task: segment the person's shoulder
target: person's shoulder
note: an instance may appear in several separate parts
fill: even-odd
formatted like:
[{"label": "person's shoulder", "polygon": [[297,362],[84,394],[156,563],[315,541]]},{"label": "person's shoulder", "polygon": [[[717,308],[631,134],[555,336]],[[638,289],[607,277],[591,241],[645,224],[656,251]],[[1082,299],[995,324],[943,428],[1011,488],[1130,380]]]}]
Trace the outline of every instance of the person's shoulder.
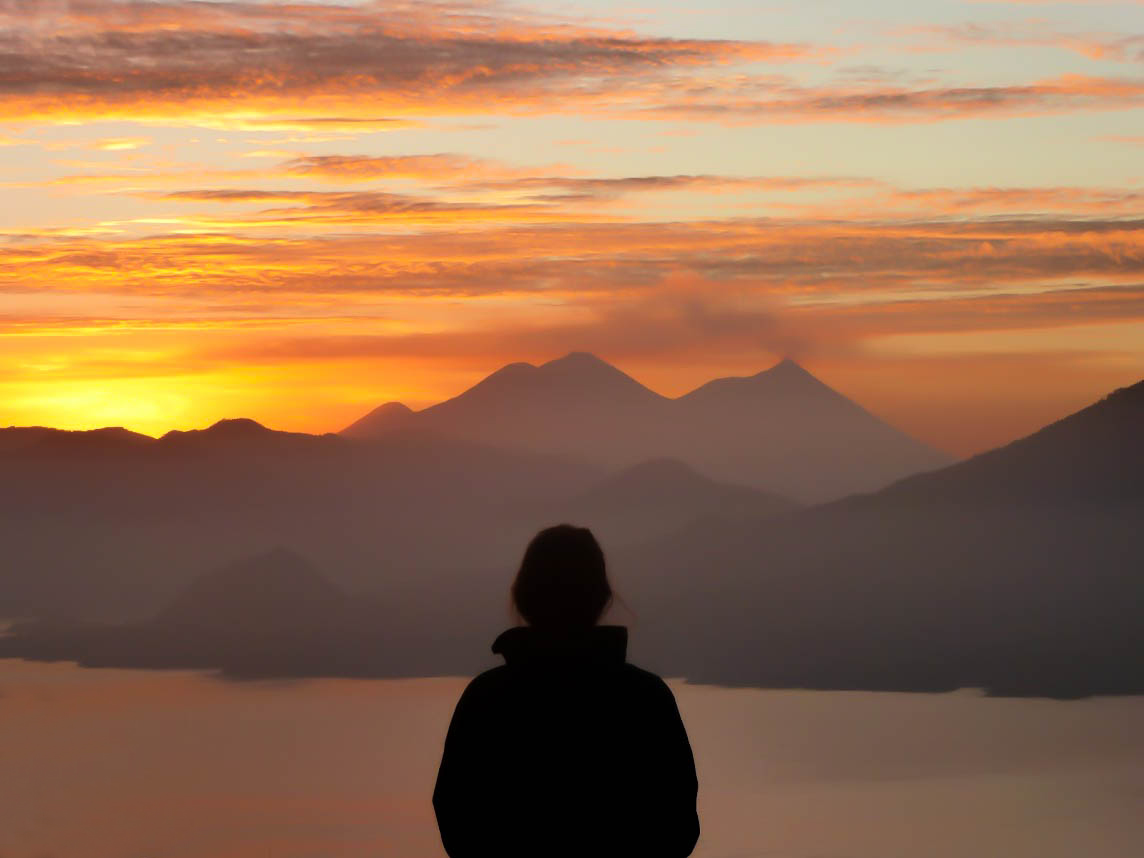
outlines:
[{"label": "person's shoulder", "polygon": [[675,698],[665,680],[657,674],[630,663],[624,663],[621,670],[626,682],[650,696]]},{"label": "person's shoulder", "polygon": [[510,672],[506,665],[500,665],[486,670],[472,678],[465,689],[464,694],[471,696],[493,691],[504,686],[510,679]]},{"label": "person's shoulder", "polygon": [[468,716],[487,710],[491,706],[496,706],[495,701],[504,696],[506,685],[507,673],[503,665],[485,671],[472,678],[462,692],[456,706],[458,713],[464,713]]}]

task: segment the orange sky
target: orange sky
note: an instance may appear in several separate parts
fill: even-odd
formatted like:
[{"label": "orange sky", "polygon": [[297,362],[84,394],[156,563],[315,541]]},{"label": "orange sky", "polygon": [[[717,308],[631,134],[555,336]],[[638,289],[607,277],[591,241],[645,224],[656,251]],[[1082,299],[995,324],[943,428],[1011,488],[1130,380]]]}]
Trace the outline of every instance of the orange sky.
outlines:
[{"label": "orange sky", "polygon": [[753,373],[787,354],[894,424],[956,454],[975,452],[1028,432],[1144,375],[1144,89],[1141,5],[936,2],[911,13],[898,4],[843,2],[801,15],[778,5],[716,2],[700,17],[667,2],[625,12],[589,1],[575,17],[554,3],[438,2],[156,3],[80,0],[61,5],[20,0],[0,6],[0,311],[0,425],[125,426],[154,434],[243,414],[278,428],[335,431],[386,399],[421,406],[455,394],[509,360],[545,361],[571,350],[592,350],[658,391],[675,396],[716,375]]}]

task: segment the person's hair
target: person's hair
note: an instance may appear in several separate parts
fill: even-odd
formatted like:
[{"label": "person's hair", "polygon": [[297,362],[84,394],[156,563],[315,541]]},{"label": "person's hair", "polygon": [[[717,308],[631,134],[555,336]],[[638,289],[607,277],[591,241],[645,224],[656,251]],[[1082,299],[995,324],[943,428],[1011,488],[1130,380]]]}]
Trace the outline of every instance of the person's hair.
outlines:
[{"label": "person's hair", "polygon": [[611,602],[613,594],[608,580],[603,552],[589,529],[562,524],[541,530],[528,544],[511,590],[512,602],[520,617],[531,626],[551,631],[574,631],[595,625]]}]

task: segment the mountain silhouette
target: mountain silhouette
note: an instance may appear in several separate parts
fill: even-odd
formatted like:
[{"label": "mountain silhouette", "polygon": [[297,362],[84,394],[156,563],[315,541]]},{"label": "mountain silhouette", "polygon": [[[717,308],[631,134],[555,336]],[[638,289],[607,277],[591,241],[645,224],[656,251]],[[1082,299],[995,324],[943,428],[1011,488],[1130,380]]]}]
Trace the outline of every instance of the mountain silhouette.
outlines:
[{"label": "mountain silhouette", "polygon": [[[749,487],[714,481],[679,461],[655,459],[612,473],[574,460],[406,432],[377,441],[283,433],[244,424],[149,440],[61,432],[45,447],[24,430],[0,430],[0,536],[6,547],[0,616],[37,617],[0,640],[0,656],[77,659],[86,664],[212,668],[234,676],[425,675],[470,673],[486,665],[487,642],[509,620],[503,600],[525,541],[541,527],[562,520],[588,523],[602,532],[617,591],[634,612],[633,658],[662,674],[730,685],[937,691],[976,686],[995,694],[1067,697],[1144,692],[1144,575],[1144,454],[1144,386],[1142,381],[1006,447],[866,493],[801,510]],[[296,555],[316,559],[329,581]]]},{"label": "mountain silhouette", "polygon": [[1098,402],[1031,435],[938,472],[904,480],[890,490],[893,497],[904,500],[939,497],[948,502],[972,500],[1022,500],[1046,502],[1049,498],[1064,502],[1144,500],[1144,381],[1117,390]]},{"label": "mountain silhouette", "polygon": [[[1144,513],[1144,385],[1143,381],[1019,441],[941,470],[908,478],[875,494],[852,497],[781,518],[751,522],[710,522],[620,555],[657,626],[643,634],[652,653],[691,677],[710,681],[789,687],[944,690],[973,685],[1000,694],[1035,694],[1069,697],[1106,693],[1144,693],[1144,626],[1139,621],[1139,606],[1144,600],[1144,541],[1140,536]],[[674,632],[683,623],[707,644],[701,653],[690,649]],[[710,612],[683,607],[691,604],[710,605]]]},{"label": "mountain silhouette", "polygon": [[393,432],[408,428],[412,423],[415,412],[401,402],[393,401],[379,406],[341,432],[345,437],[367,439],[384,437]]},{"label": "mountain silhouette", "polygon": [[386,623],[376,599],[350,597],[317,572],[309,562],[291,550],[280,548],[243,558],[197,578],[155,617],[141,623],[113,624],[48,621],[17,623],[8,638],[0,638],[0,657],[24,657],[45,660],[69,659],[90,667],[211,669],[236,678],[360,675],[392,675],[402,671],[394,650],[388,646]]},{"label": "mountain silhouette", "polygon": [[109,427],[91,430],[64,430],[42,427],[8,427],[0,430],[0,454],[19,451],[25,454],[51,454],[65,451],[84,452],[112,451],[126,447],[153,441],[151,437],[130,431],[120,427]]},{"label": "mountain silhouette", "polygon": [[684,463],[670,459],[657,459],[644,462],[610,475],[581,494],[553,505],[548,515],[550,522],[573,521],[590,528],[605,545],[618,546],[664,536],[690,524],[704,520],[729,518],[755,520],[798,509],[800,505],[787,499],[749,487],[711,480]]},{"label": "mountain silhouette", "polygon": [[166,628],[177,627],[189,633],[240,630],[245,634],[270,631],[287,632],[326,622],[347,612],[350,601],[343,591],[317,572],[312,565],[295,552],[281,547],[268,552],[251,556],[216,571],[199,576],[174,600],[157,614],[153,623]]},{"label": "mountain silhouette", "polygon": [[559,458],[439,438],[397,437],[381,442],[277,432],[246,422],[225,422],[203,430],[175,433],[130,444],[93,444],[88,433],[63,433],[55,446],[4,444],[22,430],[0,430],[0,515],[0,536],[7,560],[0,574],[0,617],[71,616],[120,621],[148,616],[169,600],[198,573],[275,545],[286,545],[330,569],[338,584],[354,590],[383,589],[406,577],[472,568],[473,559],[509,564],[530,530],[539,526],[535,507],[579,494],[606,474],[604,470]]},{"label": "mountain silhouette", "polygon": [[823,500],[877,488],[906,475],[948,464],[949,458],[896,430],[836,392],[790,359],[751,377],[716,379],[675,400],[661,396],[594,355],[577,351],[539,366],[519,362],[507,365],[454,398],[415,413],[399,403],[387,403],[342,431],[349,438],[381,438],[398,431],[419,431],[495,445],[576,457],[610,468],[627,467],[654,457],[680,460],[713,479],[742,483],[797,499]]},{"label": "mountain silhouette", "polygon": [[825,384],[789,358],[771,368],[751,376],[715,379],[676,400],[676,421],[683,434],[683,447],[693,451],[689,460],[714,478],[746,482],[797,498],[820,501],[881,487],[895,479],[948,464],[951,459],[897,430]]}]

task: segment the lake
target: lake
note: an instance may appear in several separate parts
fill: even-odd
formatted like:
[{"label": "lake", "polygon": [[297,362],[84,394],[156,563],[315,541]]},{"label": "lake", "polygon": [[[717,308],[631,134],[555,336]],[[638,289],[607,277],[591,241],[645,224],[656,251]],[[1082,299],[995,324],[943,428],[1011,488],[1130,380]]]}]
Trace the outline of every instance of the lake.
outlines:
[{"label": "lake", "polygon": [[[382,856],[442,858],[430,802],[443,734],[465,679],[335,680],[236,683],[197,673],[81,669],[72,665],[0,660],[0,858],[308,858]],[[991,699],[969,691],[941,695],[729,689],[672,682],[697,757],[703,834],[695,855],[722,858],[1119,858],[1139,853],[1144,836],[1144,697],[1075,701]]]}]

